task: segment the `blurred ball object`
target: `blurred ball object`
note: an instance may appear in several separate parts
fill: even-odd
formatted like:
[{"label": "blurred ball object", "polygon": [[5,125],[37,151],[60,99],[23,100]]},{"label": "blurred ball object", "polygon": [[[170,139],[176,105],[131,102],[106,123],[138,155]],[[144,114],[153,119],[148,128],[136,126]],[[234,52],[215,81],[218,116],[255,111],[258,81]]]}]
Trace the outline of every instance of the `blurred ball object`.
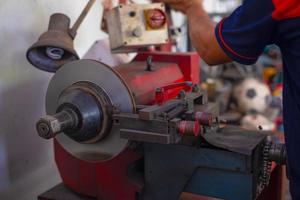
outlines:
[{"label": "blurred ball object", "polygon": [[269,87],[265,84],[258,80],[254,78],[247,78],[240,83],[236,85],[233,92],[233,96],[236,101],[237,105],[239,111],[243,113],[264,113],[268,107],[269,103],[269,98],[271,94]]}]

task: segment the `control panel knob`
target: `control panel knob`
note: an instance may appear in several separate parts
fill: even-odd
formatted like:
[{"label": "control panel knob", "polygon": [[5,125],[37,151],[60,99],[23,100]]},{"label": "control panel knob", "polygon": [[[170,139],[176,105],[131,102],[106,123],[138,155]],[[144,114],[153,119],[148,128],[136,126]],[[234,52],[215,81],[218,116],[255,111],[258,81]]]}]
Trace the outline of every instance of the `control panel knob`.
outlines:
[{"label": "control panel knob", "polygon": [[133,35],[133,36],[137,37],[141,37],[142,35],[142,28],[139,26],[135,28],[132,33]]}]

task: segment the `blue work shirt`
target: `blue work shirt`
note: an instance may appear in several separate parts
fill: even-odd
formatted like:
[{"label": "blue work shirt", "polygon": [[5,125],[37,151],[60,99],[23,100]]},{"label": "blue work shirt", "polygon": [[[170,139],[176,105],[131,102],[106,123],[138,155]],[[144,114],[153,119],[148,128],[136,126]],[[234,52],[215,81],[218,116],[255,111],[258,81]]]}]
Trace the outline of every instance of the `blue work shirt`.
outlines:
[{"label": "blue work shirt", "polygon": [[232,13],[231,15],[220,22],[215,29],[215,33],[219,44],[227,55],[233,60],[243,64],[254,64],[263,51],[266,45],[275,44],[279,46],[282,53],[284,69],[284,87],[283,96],[284,114],[283,112],[288,159],[288,174],[290,181],[290,186],[293,199],[300,200],[300,0],[245,0],[243,4]]}]

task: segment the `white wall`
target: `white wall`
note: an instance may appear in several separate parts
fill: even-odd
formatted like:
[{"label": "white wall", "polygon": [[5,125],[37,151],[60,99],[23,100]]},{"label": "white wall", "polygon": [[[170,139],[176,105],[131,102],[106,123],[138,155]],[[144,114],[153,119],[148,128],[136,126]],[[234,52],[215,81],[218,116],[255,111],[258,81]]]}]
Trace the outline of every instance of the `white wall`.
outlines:
[{"label": "white wall", "polygon": [[[0,199],[7,200],[15,200],[13,199],[31,200],[35,199],[38,194],[48,189],[60,181],[59,176],[54,163],[53,156],[52,142],[41,139],[37,136],[35,129],[35,123],[37,119],[45,113],[44,108],[45,93],[51,74],[37,70],[28,63],[25,57],[26,51],[37,39],[39,35],[47,29],[49,15],[55,12],[60,12],[68,14],[71,18],[73,22],[87,2],[86,0],[2,0],[0,2]],[[100,20],[102,14],[102,10],[100,0],[98,1],[79,31],[75,43],[79,55],[83,55],[88,48],[96,39],[103,38],[104,34],[99,32]]]}]

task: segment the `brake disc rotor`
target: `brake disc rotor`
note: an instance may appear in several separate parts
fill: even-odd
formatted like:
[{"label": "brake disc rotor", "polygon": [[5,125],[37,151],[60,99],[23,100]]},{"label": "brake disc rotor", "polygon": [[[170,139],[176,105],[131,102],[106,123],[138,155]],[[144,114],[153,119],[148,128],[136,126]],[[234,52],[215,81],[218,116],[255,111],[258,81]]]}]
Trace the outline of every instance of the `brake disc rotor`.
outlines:
[{"label": "brake disc rotor", "polygon": [[[89,60],[80,60],[65,65],[58,70],[52,79],[47,90],[46,101],[46,110],[48,115],[52,115],[55,114],[58,107],[58,101],[59,97],[64,90],[74,84],[80,82],[89,82],[96,85],[105,91],[113,105],[116,108],[121,112],[126,113],[133,113],[135,110],[135,103],[131,92],[119,74],[110,67],[97,61]],[[71,154],[80,159],[90,161],[102,161],[110,159],[117,155],[125,149],[129,140],[121,139],[118,128],[113,127],[108,135],[104,139],[92,144],[79,143],[71,139],[64,134],[61,134],[56,137],[57,141]]]}]

